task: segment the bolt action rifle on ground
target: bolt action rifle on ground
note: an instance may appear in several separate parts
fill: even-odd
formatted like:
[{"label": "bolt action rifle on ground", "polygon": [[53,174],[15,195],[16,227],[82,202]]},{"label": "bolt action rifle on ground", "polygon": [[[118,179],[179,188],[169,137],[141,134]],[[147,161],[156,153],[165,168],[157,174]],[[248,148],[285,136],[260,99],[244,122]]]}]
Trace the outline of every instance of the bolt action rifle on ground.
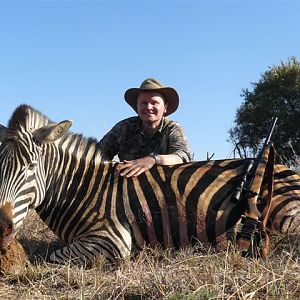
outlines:
[{"label": "bolt action rifle on ground", "polygon": [[[277,120],[277,117],[272,120],[272,125],[264,142],[261,150],[256,159],[250,159],[246,165],[242,178],[242,180],[232,197],[232,201],[236,202],[241,201],[247,201],[248,208],[242,218],[240,226],[237,235],[237,246],[241,251],[243,256],[255,256],[259,255],[265,257],[269,252],[269,238],[265,230],[267,223],[269,214],[269,210],[272,198],[273,186],[274,149],[270,142]],[[266,212],[263,221],[261,218],[262,216],[257,207],[258,199],[264,177],[267,171],[268,183],[268,200]]]}]

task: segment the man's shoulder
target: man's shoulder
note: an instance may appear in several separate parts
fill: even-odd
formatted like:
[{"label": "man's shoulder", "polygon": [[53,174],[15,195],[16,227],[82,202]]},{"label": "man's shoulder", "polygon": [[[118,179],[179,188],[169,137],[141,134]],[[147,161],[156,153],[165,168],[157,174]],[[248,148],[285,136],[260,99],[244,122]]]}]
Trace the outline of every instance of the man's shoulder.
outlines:
[{"label": "man's shoulder", "polygon": [[166,117],[164,119],[164,127],[181,127],[181,124],[180,126],[179,122],[173,120]]},{"label": "man's shoulder", "polygon": [[133,124],[138,124],[139,120],[139,118],[135,116],[131,117],[130,117],[122,120],[118,122],[115,126],[119,127],[122,126],[127,126]]},{"label": "man's shoulder", "polygon": [[134,123],[138,122],[139,118],[136,116],[131,116],[133,117],[129,117],[118,122],[119,123]]},{"label": "man's shoulder", "polygon": [[123,120],[131,123],[136,123],[140,121],[138,120],[140,120],[138,116],[131,116],[133,117],[129,117]]}]

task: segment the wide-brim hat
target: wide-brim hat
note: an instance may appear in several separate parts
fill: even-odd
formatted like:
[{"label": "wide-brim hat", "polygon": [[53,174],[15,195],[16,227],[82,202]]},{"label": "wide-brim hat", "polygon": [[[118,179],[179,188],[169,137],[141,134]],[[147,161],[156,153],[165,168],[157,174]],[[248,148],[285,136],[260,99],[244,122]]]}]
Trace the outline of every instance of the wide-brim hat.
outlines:
[{"label": "wide-brim hat", "polygon": [[154,91],[158,92],[162,94],[166,102],[168,103],[165,115],[166,116],[171,114],[177,110],[179,103],[179,97],[175,89],[171,87],[167,87],[162,84],[161,82],[156,79],[152,78],[147,78],[149,79],[144,80],[141,85],[140,88],[131,88],[126,91],[124,95],[125,100],[137,113],[137,98],[140,92],[145,91]]}]

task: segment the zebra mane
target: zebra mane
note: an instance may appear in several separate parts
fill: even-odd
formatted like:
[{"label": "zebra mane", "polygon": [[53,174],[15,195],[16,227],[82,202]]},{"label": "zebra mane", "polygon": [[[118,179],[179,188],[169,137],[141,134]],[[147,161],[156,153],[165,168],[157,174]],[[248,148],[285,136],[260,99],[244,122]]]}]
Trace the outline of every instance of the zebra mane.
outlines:
[{"label": "zebra mane", "polygon": [[[32,131],[32,129],[37,129],[46,125],[55,123],[46,116],[39,111],[32,107],[26,104],[22,104],[16,108],[11,117],[8,123],[8,127],[11,133],[21,130],[21,128]],[[89,137],[85,137],[81,134],[69,132],[63,137],[64,140],[70,138],[75,139],[81,144],[90,147],[96,147],[96,143],[98,142],[95,138]],[[100,156],[102,156],[99,151]]]},{"label": "zebra mane", "polygon": [[25,104],[21,104],[23,105],[18,106],[13,113],[8,123],[8,128],[11,130],[16,131],[21,129],[22,128],[29,130],[27,129],[37,129],[48,124],[54,123],[50,119],[37,110],[30,106]]}]

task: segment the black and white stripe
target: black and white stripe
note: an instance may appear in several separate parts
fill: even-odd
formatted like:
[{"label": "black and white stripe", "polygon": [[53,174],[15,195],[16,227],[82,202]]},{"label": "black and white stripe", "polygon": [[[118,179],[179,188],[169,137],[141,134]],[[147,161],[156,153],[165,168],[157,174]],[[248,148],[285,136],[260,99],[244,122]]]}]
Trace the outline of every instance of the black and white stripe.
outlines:
[{"label": "black and white stripe", "polygon": [[[2,134],[0,150],[0,203],[11,202],[14,207],[14,221],[17,226],[21,224],[30,206],[34,207],[40,216],[59,238],[69,245],[54,252],[51,256],[52,261],[63,262],[69,259],[83,263],[101,254],[113,261],[117,258],[129,255],[133,249],[140,248],[145,245],[180,248],[199,241],[215,245],[225,243],[232,238],[232,231],[247,207],[247,201],[233,202],[232,197],[244,171],[246,160],[224,160],[197,162],[173,166],[157,166],[135,178],[126,179],[118,175],[117,167],[118,163],[103,162],[95,140],[65,132],[70,125],[68,122],[54,123],[33,108],[23,105],[16,109],[6,130],[1,130]],[[299,198],[300,177],[283,166],[275,166],[275,175],[274,198],[270,223],[277,231],[288,232],[294,231],[299,233],[299,217],[300,211]],[[261,211],[264,207],[267,189],[265,185],[262,190]]]}]

